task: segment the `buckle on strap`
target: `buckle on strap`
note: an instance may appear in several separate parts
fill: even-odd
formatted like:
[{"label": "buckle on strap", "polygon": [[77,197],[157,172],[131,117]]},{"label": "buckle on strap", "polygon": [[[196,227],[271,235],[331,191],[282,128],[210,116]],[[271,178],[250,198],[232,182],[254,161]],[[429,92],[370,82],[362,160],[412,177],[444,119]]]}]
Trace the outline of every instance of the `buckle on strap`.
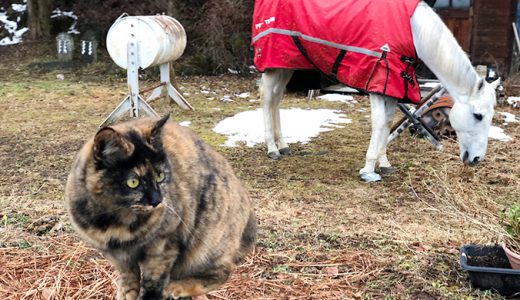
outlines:
[{"label": "buckle on strap", "polygon": [[409,64],[415,64],[417,63],[417,59],[403,55],[402,55],[400,59],[401,61],[406,63]]},{"label": "buckle on strap", "polygon": [[409,83],[413,86],[415,86],[415,82],[413,77],[405,71],[402,71],[400,75],[403,78]]}]

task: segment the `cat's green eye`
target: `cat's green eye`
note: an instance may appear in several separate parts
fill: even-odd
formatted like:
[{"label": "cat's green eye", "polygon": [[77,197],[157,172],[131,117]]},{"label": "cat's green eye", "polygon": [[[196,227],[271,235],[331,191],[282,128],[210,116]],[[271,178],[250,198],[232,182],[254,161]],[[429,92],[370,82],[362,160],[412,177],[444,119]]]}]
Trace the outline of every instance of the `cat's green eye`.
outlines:
[{"label": "cat's green eye", "polygon": [[163,181],[164,181],[165,177],[165,173],[163,172],[159,172],[156,176],[156,180],[159,184],[160,183]]},{"label": "cat's green eye", "polygon": [[130,178],[127,180],[127,184],[130,188],[134,189],[138,187],[140,183],[139,179],[135,178]]}]

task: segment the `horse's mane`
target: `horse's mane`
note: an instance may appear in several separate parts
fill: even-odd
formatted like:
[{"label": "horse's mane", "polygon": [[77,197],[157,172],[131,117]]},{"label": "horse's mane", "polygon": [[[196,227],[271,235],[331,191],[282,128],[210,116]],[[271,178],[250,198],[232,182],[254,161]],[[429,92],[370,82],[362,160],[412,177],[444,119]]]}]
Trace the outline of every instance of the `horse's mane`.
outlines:
[{"label": "horse's mane", "polygon": [[460,98],[464,98],[469,97],[479,78],[468,57],[456,40],[451,32],[436,13],[425,4],[421,2],[418,6],[411,20],[414,42],[418,56],[430,69],[444,85],[449,92],[455,97]]}]

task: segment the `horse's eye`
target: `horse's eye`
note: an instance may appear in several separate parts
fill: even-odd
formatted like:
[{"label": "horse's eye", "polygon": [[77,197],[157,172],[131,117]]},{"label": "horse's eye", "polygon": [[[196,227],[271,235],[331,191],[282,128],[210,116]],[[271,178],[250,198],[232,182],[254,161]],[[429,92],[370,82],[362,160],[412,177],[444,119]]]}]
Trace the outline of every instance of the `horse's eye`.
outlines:
[{"label": "horse's eye", "polygon": [[475,113],[473,114],[475,118],[479,121],[481,121],[483,119],[483,115],[479,113]]}]

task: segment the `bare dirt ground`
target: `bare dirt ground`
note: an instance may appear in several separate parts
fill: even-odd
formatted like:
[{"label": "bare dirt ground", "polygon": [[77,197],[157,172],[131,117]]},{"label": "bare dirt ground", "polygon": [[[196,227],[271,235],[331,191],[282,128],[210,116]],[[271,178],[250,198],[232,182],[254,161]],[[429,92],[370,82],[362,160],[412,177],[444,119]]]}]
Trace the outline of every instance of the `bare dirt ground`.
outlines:
[{"label": "bare dirt ground", "polygon": [[[366,96],[356,96],[359,104],[354,105],[306,100],[305,95],[294,93],[288,95],[282,103],[283,108],[333,108],[343,112],[354,121],[341,129],[322,134],[307,144],[292,144],[293,155],[278,161],[267,159],[264,146],[227,148],[220,146],[226,138],[212,131],[217,122],[236,113],[260,107],[260,102],[234,97],[232,102],[218,101],[222,96],[250,92],[251,98],[259,100],[255,83],[259,74],[247,76],[177,77],[177,85],[194,107],[195,111],[185,111],[163,99],[154,102],[153,107],[161,114],[171,112],[174,121],[191,121],[190,128],[228,158],[255,200],[259,224],[258,244],[255,251],[222,288],[201,299],[502,299],[498,294],[471,289],[467,275],[459,266],[459,247],[469,243],[495,243],[507,238],[500,219],[502,210],[519,200],[520,168],[517,161],[520,137],[518,122],[504,127],[514,141],[508,143],[491,140],[485,161],[476,168],[466,168],[459,162],[457,141],[444,140],[444,152],[435,152],[427,140],[415,138],[406,133],[389,145],[389,158],[398,170],[378,184],[361,183],[357,172],[363,165],[370,132],[369,105]],[[95,64],[81,69],[29,71],[27,65],[35,59],[26,52],[4,52],[0,57],[0,299],[113,299],[116,274],[102,256],[80,241],[70,226],[63,204],[64,185],[74,155],[85,140],[94,133],[101,122],[126,95],[126,77],[102,64]],[[519,114],[518,110],[501,105],[497,110]],[[203,87],[216,93],[214,101],[201,91]],[[158,78],[142,81],[142,88],[152,86]],[[494,124],[502,124],[497,114]]]}]

